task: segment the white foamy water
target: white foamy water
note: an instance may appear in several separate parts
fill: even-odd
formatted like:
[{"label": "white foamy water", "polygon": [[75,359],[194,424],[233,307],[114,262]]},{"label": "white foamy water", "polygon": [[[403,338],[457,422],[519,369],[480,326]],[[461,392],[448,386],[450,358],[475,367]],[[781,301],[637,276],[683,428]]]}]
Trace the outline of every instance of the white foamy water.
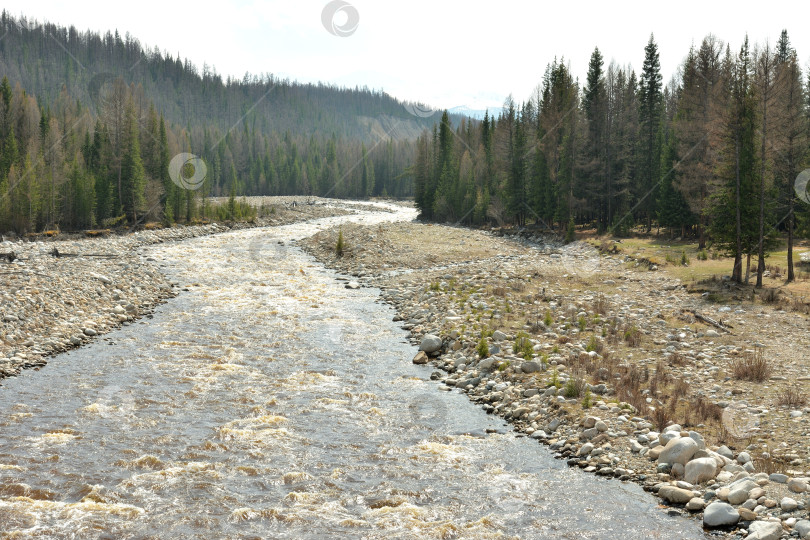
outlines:
[{"label": "white foamy water", "polygon": [[376,290],[347,290],[335,276],[289,243],[347,219],[369,223],[413,218],[413,210],[328,219],[276,228],[240,231],[153,248],[149,251],[186,290],[156,311],[153,317],[119,330],[90,345],[52,359],[43,370],[4,381],[0,397],[0,531],[21,538],[551,538],[603,539],[702,538],[697,522],[666,516],[639,487],[583,474],[551,458],[543,446],[507,432],[478,438],[459,434],[492,427],[506,431],[501,420],[488,416],[459,393],[438,392],[428,367],[411,365],[414,353],[388,307],[376,303]]}]

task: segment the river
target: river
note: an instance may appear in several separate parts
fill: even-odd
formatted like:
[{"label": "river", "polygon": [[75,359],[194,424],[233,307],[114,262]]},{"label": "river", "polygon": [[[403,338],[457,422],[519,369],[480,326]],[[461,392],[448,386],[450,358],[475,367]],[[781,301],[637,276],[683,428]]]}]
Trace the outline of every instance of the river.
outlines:
[{"label": "river", "polygon": [[458,392],[440,392],[429,367],[410,363],[415,351],[374,289],[349,290],[338,276],[289,243],[347,219],[369,223],[413,218],[413,210],[394,212],[372,212],[274,228],[245,230],[152,247],[143,252],[186,289],[146,318],[108,334],[89,345],[52,358],[43,370],[28,370],[0,386],[0,530],[3,538],[465,538],[612,539],[705,538],[697,521],[667,515],[640,487],[571,470],[534,440],[517,437],[498,417],[489,416]]}]

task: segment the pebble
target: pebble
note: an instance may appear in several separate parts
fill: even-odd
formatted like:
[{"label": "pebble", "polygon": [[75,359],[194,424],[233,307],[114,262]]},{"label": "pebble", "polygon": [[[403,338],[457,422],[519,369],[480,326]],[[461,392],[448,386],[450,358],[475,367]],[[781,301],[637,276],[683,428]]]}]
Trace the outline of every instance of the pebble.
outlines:
[{"label": "pebble", "polygon": [[806,481],[807,480],[795,478],[791,478],[787,483],[787,486],[790,491],[794,493],[805,493],[808,489],[808,485]]},{"label": "pebble", "polygon": [[780,502],[780,507],[783,511],[788,512],[792,512],[798,508],[798,503],[795,499],[788,497],[784,497]]},{"label": "pebble", "polygon": [[771,521],[756,521],[748,527],[749,534],[744,540],[776,540],[780,538],[783,530],[781,524],[782,523]]}]

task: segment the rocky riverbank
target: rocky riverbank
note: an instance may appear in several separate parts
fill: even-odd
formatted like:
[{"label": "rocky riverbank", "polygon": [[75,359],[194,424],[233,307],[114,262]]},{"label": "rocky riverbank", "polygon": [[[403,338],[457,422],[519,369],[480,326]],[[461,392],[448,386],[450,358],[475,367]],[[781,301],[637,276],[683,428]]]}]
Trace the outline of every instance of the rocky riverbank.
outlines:
[{"label": "rocky riverbank", "polygon": [[[462,392],[489,412],[502,416],[524,435],[537,440],[569,464],[597,474],[636,482],[660,496],[674,510],[701,517],[705,526],[735,538],[810,537],[810,524],[807,520],[810,416],[805,399],[810,372],[804,360],[808,342],[808,317],[760,304],[714,305],[662,269],[622,252],[621,245],[604,245],[598,250],[582,243],[565,246],[539,237],[500,237],[491,233],[434,225],[408,223],[366,227],[351,225],[323,232],[300,243],[303,248],[328,265],[382,290],[382,299],[396,308],[397,318],[422,350],[413,360],[439,368],[431,374],[446,390]],[[335,253],[339,234],[343,241],[341,257]]]},{"label": "rocky riverbank", "polygon": [[175,295],[176,284],[170,283],[159,271],[155,261],[144,255],[141,248],[158,243],[182,240],[246,227],[283,225],[310,219],[351,213],[342,203],[318,199],[294,197],[263,198],[263,203],[273,211],[268,216],[253,223],[215,224],[175,227],[100,238],[56,238],[43,241],[4,241],[0,243],[0,252],[14,256],[0,258],[0,378],[17,375],[24,368],[38,368],[46,364],[48,356],[79,346],[121,325],[126,325],[150,313],[156,305]]}]

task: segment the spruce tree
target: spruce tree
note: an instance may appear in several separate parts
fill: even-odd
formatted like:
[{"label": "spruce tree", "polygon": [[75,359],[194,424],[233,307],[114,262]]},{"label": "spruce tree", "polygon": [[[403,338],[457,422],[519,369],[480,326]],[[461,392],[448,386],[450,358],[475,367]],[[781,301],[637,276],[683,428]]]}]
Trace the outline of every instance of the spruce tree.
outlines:
[{"label": "spruce tree", "polygon": [[140,151],[139,134],[138,125],[134,115],[134,109],[131,101],[127,107],[127,129],[124,153],[121,168],[121,199],[123,206],[123,211],[132,225],[138,224],[138,215],[144,204],[145,173]]},{"label": "spruce tree", "polygon": [[651,232],[652,220],[655,210],[655,196],[654,192],[660,181],[661,146],[659,135],[661,117],[662,93],[662,80],[658,49],[652,34],[645,48],[645,57],[639,82],[639,112],[641,157],[640,166],[640,181],[636,195],[639,201],[643,216],[646,220],[647,232]]},{"label": "spruce tree", "polygon": [[729,94],[729,102],[723,124],[723,144],[719,173],[723,183],[713,196],[710,211],[712,216],[711,231],[715,244],[734,258],[731,280],[738,283],[743,282],[742,255],[750,255],[757,245],[758,237],[758,200],[759,168],[757,144],[756,92],[751,80],[752,70],[747,36],[735,60],[727,51],[726,68],[728,75],[727,90]]}]

